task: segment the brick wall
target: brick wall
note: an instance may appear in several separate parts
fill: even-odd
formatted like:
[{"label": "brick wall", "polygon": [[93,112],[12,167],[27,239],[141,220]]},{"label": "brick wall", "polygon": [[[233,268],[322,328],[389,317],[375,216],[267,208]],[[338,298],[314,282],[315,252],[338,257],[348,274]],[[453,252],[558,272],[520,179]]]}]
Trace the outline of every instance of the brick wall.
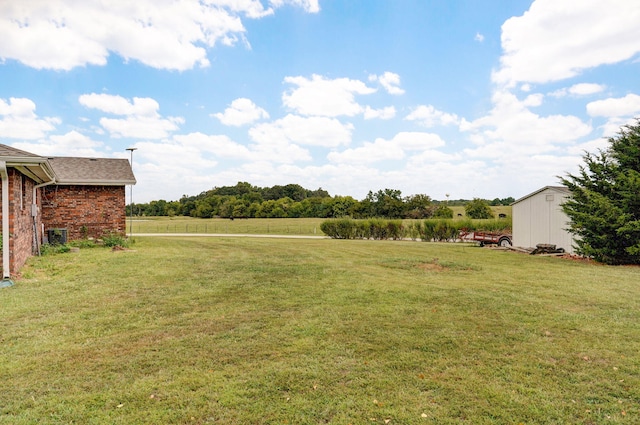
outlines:
[{"label": "brick wall", "polygon": [[126,227],[125,202],[125,186],[85,186],[81,185],[61,186],[53,185],[42,187],[42,221],[45,226],[45,233],[48,229],[61,228],[66,228],[68,239],[72,240],[90,237],[99,238],[106,232],[114,232],[125,235]]},{"label": "brick wall", "polygon": [[[29,257],[33,255],[34,247],[33,241],[34,235],[34,221],[31,212],[31,206],[33,202],[33,190],[35,182],[22,174],[13,168],[8,168],[9,197],[9,237],[10,267],[12,272],[15,273],[21,268]],[[39,230],[41,221],[37,216],[35,224]],[[0,220],[2,220],[2,213],[0,208]]]}]

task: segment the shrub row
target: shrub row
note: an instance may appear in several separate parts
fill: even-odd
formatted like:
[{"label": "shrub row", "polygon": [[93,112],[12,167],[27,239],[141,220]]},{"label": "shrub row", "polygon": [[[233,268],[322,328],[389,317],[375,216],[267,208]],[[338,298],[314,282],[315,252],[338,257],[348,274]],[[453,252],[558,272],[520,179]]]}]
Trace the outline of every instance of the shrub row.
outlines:
[{"label": "shrub row", "polygon": [[345,218],[342,219],[328,220],[321,223],[320,228],[327,235],[335,239],[374,239],[379,240],[392,239],[396,240],[405,237],[405,230],[401,220],[370,219],[366,220],[356,220]]},{"label": "shrub row", "polygon": [[358,220],[347,218],[328,220],[321,223],[320,228],[328,236],[335,239],[396,239],[410,238],[414,240],[433,241],[454,241],[458,239],[461,230],[475,231],[510,232],[511,222],[503,219],[497,220],[488,219],[482,220],[460,220],[432,219],[407,221],[378,219]]}]

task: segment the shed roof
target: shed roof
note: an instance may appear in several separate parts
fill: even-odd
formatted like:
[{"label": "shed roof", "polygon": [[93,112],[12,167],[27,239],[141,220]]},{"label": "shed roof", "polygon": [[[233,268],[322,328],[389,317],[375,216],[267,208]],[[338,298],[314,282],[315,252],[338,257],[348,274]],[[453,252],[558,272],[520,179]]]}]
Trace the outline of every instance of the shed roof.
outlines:
[{"label": "shed roof", "polygon": [[551,190],[565,194],[569,194],[571,193],[569,189],[565,186],[545,186],[533,192],[518,199],[511,204],[512,205],[516,204],[537,194],[546,190]]},{"label": "shed roof", "polygon": [[64,185],[108,185],[115,186],[136,184],[136,180],[131,167],[127,159],[109,158],[58,157],[49,157],[48,161],[55,174],[57,184]]}]

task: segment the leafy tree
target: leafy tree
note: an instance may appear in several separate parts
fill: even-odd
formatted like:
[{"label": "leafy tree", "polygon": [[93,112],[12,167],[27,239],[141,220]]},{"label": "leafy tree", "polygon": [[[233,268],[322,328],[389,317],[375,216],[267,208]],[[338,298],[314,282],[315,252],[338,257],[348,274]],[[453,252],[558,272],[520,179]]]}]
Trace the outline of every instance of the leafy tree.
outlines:
[{"label": "leafy tree", "polygon": [[489,219],[495,217],[488,203],[484,200],[475,197],[472,201],[468,202],[465,206],[465,214],[469,217],[473,219]]},{"label": "leafy tree", "polygon": [[289,184],[283,187],[284,197],[287,197],[295,201],[300,201],[304,200],[307,196],[307,190],[301,186],[297,184]]},{"label": "leafy tree", "polygon": [[434,209],[433,213],[433,217],[435,218],[439,218],[448,219],[453,218],[453,210],[447,206],[445,205],[439,205]]},{"label": "leafy tree", "polygon": [[432,200],[428,195],[422,194],[417,194],[405,198],[405,211],[406,209],[405,217],[410,218],[417,219],[430,217],[432,215],[433,207],[431,206]]},{"label": "leafy tree", "polygon": [[512,204],[516,200],[512,197],[509,197],[505,198],[495,198],[490,202],[490,206],[507,206]]},{"label": "leafy tree", "polygon": [[567,178],[561,178],[562,183],[570,189],[571,196],[563,206],[563,210],[571,220],[568,229],[575,236],[576,252],[607,264],[640,264],[640,119],[636,119],[635,124],[622,127],[617,136],[608,139],[610,146],[605,150],[600,150],[595,154],[585,153],[583,164],[576,175],[568,174]]},{"label": "leafy tree", "polygon": [[317,190],[313,191],[309,191],[308,196],[311,197],[327,198],[330,197],[330,194],[325,190],[320,187]]},{"label": "leafy tree", "polygon": [[401,218],[403,216],[405,204],[402,199],[400,190],[392,189],[388,189],[380,190],[375,194],[369,190],[366,201],[370,202],[371,208],[371,217]]}]

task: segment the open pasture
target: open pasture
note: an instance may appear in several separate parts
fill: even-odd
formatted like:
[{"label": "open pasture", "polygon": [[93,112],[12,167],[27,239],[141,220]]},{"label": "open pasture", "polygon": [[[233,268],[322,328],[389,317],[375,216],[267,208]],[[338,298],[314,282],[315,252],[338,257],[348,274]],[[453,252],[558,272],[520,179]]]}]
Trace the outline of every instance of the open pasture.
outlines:
[{"label": "open pasture", "polygon": [[0,423],[164,424],[495,424],[640,423],[640,268],[604,266],[550,257],[536,257],[466,245],[399,241],[254,239],[244,238],[157,238],[137,238],[130,250],[114,252],[100,248],[31,259],[15,286],[0,291]]},{"label": "open pasture", "polygon": [[[140,234],[153,233],[192,233],[215,234],[269,234],[315,236],[324,235],[320,228],[321,223],[332,219],[318,218],[271,218],[231,219],[215,218],[205,219],[180,216],[173,217],[134,217],[133,221],[127,216],[126,233]],[[496,218],[501,213],[511,216],[511,207],[492,207]],[[464,215],[464,207],[453,207],[455,221],[466,219]],[[414,220],[406,219],[405,224],[421,220]],[[464,217],[457,217],[459,213]]]},{"label": "open pasture", "polygon": [[174,217],[136,217],[131,221],[127,217],[127,235],[131,230],[133,234],[146,233],[191,233],[214,234],[268,234],[318,236],[323,235],[319,225],[327,219],[317,218],[269,218],[235,219],[213,218],[207,219],[179,216]]}]

